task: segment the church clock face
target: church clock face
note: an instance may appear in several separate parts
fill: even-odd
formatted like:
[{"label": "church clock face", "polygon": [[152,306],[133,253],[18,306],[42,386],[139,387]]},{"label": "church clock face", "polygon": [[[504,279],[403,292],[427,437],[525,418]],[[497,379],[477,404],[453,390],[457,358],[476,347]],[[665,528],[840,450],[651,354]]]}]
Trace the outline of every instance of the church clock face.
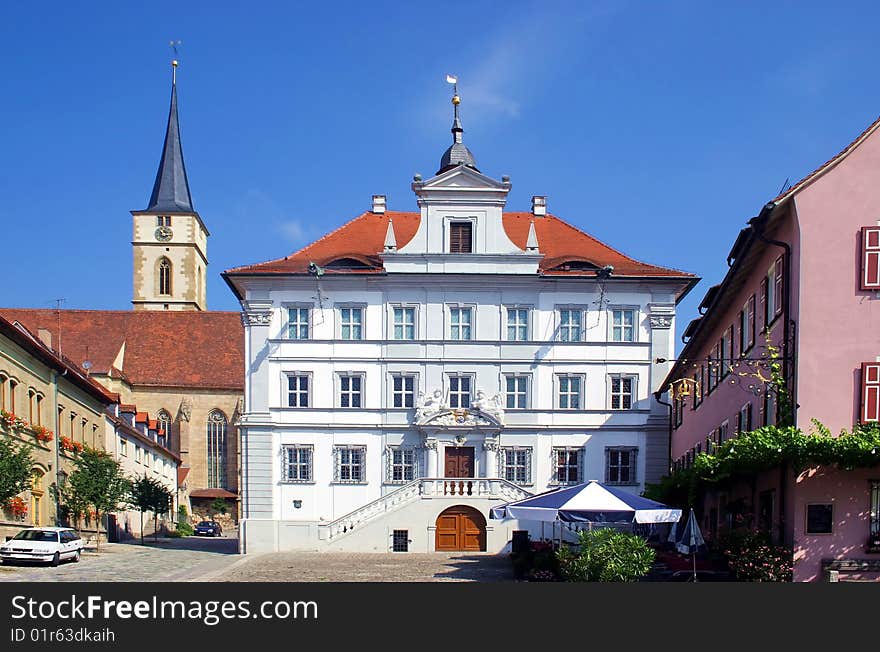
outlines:
[{"label": "church clock face", "polygon": [[165,242],[169,241],[173,237],[173,232],[169,226],[159,226],[155,232],[155,236],[158,241]]}]

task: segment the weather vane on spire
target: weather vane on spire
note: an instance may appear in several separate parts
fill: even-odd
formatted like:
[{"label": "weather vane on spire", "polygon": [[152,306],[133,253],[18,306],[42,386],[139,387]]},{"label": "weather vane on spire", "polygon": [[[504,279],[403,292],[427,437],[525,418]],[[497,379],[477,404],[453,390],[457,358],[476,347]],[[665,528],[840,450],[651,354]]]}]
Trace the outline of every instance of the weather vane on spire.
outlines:
[{"label": "weather vane on spire", "polygon": [[174,57],[172,61],[173,73],[173,83],[176,83],[176,70],[179,64],[179,56],[178,47],[182,45],[182,41],[179,40],[175,41],[173,40],[168,43],[172,49],[174,53]]},{"label": "weather vane on spire", "polygon": [[456,105],[460,104],[460,97],[458,96],[457,85],[457,78],[455,75],[447,74],[446,79],[447,83],[454,85],[454,94],[452,99],[452,103]]}]

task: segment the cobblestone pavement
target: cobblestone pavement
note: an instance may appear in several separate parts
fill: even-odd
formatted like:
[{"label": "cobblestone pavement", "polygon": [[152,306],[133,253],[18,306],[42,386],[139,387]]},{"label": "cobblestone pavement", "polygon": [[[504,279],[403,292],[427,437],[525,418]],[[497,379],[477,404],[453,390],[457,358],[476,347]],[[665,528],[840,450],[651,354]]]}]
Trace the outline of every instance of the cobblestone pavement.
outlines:
[{"label": "cobblestone pavement", "polygon": [[340,553],[316,552],[289,552],[285,553],[270,553],[251,557],[246,555],[243,561],[232,568],[213,577],[212,581],[295,582],[493,582],[513,581],[512,567],[506,555],[463,553]]},{"label": "cobblestone pavement", "polygon": [[237,537],[206,538],[202,537],[188,537],[179,539],[160,539],[155,543],[147,539],[144,546],[132,543],[102,543],[100,553],[92,547],[85,550],[79,563],[67,561],[56,567],[29,563],[12,565],[6,562],[0,568],[0,581],[40,582],[47,581],[96,581],[100,582],[131,581],[139,582],[150,581],[162,582],[195,581],[210,577],[240,560]]}]

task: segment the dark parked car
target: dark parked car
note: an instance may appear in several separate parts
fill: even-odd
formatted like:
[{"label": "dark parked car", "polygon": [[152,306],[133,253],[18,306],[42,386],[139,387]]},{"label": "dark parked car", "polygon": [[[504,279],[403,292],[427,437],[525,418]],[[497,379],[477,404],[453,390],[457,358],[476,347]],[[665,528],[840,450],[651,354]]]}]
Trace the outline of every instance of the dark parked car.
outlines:
[{"label": "dark parked car", "polygon": [[200,521],[195,528],[195,535],[216,536],[222,536],[222,528],[219,523],[212,521]]}]

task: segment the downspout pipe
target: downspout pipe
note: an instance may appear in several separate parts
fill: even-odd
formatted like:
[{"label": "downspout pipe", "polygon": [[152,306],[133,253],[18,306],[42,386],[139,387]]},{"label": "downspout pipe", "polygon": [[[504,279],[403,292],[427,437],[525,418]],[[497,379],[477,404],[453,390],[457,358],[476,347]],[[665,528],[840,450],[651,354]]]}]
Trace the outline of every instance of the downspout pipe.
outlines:
[{"label": "downspout pipe", "polygon": [[671,452],[673,431],[672,420],[673,422],[672,415],[673,407],[671,403],[661,400],[663,393],[661,389],[652,394],[657,402],[662,405],[667,406],[668,418],[668,438],[667,461],[667,474],[671,472],[672,464]]},{"label": "downspout pipe", "polygon": [[61,489],[60,480],[61,469],[60,462],[60,440],[61,434],[60,430],[61,426],[60,417],[58,409],[58,402],[59,388],[58,377],[67,375],[67,369],[64,369],[60,375],[56,370],[52,370],[52,378],[54,398],[55,440],[55,497],[55,522],[57,527],[61,527],[60,508],[60,493]]}]

